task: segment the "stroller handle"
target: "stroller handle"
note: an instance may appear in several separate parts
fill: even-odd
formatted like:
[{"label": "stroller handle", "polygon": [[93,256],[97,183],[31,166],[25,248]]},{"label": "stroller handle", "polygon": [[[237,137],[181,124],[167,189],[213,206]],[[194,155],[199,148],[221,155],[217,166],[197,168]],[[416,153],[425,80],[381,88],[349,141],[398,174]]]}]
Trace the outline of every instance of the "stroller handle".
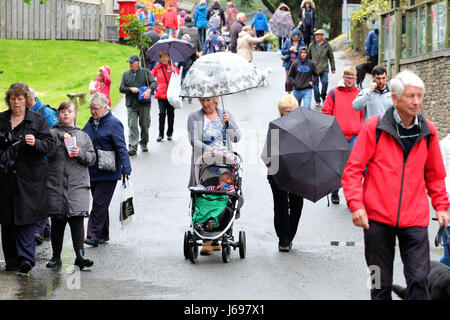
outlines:
[{"label": "stroller handle", "polygon": [[191,194],[191,196],[198,195],[208,194],[219,195],[225,195],[236,199],[236,200],[240,198],[240,197],[237,193],[225,191],[207,190],[190,190]]}]

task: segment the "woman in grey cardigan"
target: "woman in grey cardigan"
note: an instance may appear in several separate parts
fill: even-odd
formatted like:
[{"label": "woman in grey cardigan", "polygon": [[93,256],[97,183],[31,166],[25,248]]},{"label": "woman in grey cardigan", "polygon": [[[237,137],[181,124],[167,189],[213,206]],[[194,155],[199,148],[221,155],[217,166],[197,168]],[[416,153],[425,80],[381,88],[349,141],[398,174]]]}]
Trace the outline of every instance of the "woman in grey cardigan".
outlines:
[{"label": "woman in grey cardigan", "polygon": [[195,111],[189,114],[187,127],[190,141],[193,148],[191,160],[191,173],[188,187],[193,187],[195,182],[194,171],[194,161],[205,152],[214,149],[225,149],[232,150],[231,142],[235,143],[239,141],[241,137],[240,131],[233,117],[230,113],[223,113],[217,108],[219,100],[218,96],[210,98],[200,98],[199,100],[202,106],[201,110]]},{"label": "woman in grey cardigan", "polygon": [[[48,192],[49,215],[52,221],[51,236],[53,255],[46,267],[51,268],[61,267],[61,255],[65,227],[68,222],[71,230],[73,246],[76,256],[75,264],[81,268],[93,266],[93,261],[84,258],[84,228],[83,219],[89,216],[90,182],[88,167],[94,165],[96,161],[96,155],[90,137],[76,125],[76,108],[72,102],[66,101],[60,104],[58,111],[59,122],[50,130],[56,142],[55,148],[48,155],[48,180],[47,184]],[[75,139],[75,147],[66,146],[65,139]]]}]

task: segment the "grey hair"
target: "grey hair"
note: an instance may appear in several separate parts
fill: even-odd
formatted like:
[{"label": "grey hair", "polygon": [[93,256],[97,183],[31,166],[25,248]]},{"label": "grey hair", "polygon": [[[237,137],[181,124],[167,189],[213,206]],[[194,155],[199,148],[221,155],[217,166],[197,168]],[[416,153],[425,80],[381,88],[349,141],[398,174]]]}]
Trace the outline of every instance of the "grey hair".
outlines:
[{"label": "grey hair", "polygon": [[245,13],[240,12],[240,13],[237,14],[236,19],[238,19],[238,21],[241,17],[245,17],[246,16]]},{"label": "grey hair", "polygon": [[403,96],[405,88],[408,85],[421,88],[423,96],[425,93],[425,87],[424,83],[421,78],[411,71],[405,70],[396,75],[390,82],[390,88],[392,92],[396,95],[397,99],[399,99]]},{"label": "grey hair", "polygon": [[95,105],[97,105],[101,107],[106,107],[109,105],[109,101],[106,96],[102,93],[98,92],[95,93],[91,95],[93,96],[90,97],[88,102],[90,106]]},{"label": "grey hair", "polygon": [[35,100],[35,91],[31,88],[29,88],[31,98],[34,100]]}]

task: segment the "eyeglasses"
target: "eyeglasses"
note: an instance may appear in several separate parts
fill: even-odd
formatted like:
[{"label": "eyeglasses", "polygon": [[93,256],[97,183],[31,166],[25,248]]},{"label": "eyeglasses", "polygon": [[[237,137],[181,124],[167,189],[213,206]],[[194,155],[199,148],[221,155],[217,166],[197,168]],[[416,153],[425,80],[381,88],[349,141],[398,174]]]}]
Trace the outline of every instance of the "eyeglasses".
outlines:
[{"label": "eyeglasses", "polygon": [[92,111],[98,111],[104,108],[101,107],[99,107],[93,108],[95,107],[90,107],[88,108]]},{"label": "eyeglasses", "polygon": [[356,80],[357,78],[358,77],[345,76],[343,77],[347,80]]}]

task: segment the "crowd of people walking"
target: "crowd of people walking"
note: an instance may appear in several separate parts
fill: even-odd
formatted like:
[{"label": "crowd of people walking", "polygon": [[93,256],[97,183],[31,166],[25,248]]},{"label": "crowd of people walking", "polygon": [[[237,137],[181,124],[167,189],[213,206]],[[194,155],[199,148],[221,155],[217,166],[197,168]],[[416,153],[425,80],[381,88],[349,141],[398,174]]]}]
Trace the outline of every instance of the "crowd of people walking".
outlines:
[{"label": "crowd of people walking", "polygon": [[[167,97],[170,79],[183,67],[182,82],[190,68],[200,56],[228,50],[253,63],[253,48],[264,49],[263,41],[269,36],[269,28],[278,39],[281,58],[280,67],[285,69],[284,95],[278,102],[279,116],[284,117],[299,108],[315,109],[335,118],[352,151],[343,172],[342,183],[344,194],[355,225],[364,228],[365,256],[368,265],[377,265],[382,268],[381,287],[370,290],[372,299],[390,299],[395,242],[398,236],[410,298],[428,299],[429,248],[427,228],[430,218],[427,192],[431,197],[438,221],[448,226],[449,195],[445,193],[445,169],[434,124],[420,114],[425,88],[421,78],[409,71],[399,72],[389,85],[386,68],[376,64],[377,51],[373,48],[375,31],[368,41],[368,54],[373,81],[367,88],[362,89],[360,69],[350,66],[346,67],[337,86],[329,88],[328,76],[337,72],[332,48],[324,37],[325,31],[317,28],[316,6],[312,0],[302,0],[296,27],[287,4],[281,4],[269,21],[260,9],[249,26],[245,24],[247,15],[238,12],[231,1],[225,11],[217,0],[209,7],[207,0],[202,0],[190,16],[185,13],[178,17],[174,7],[170,5],[163,19],[168,38],[177,38],[192,44],[195,52],[185,61],[173,63],[169,51],[158,52],[159,61],[139,64],[148,57],[134,55],[128,58],[129,69],[124,72],[120,85],[120,92],[125,95],[129,134],[126,141],[122,122],[112,114],[110,97],[111,71],[108,66],[101,66],[90,90],[89,109],[92,115],[83,129],[77,126],[77,107],[70,101],[63,101],[57,110],[43,104],[27,84],[18,82],[11,84],[4,97],[9,110],[0,114],[0,149],[2,153],[0,180],[0,216],[2,245],[7,271],[29,272],[36,263],[36,246],[47,237],[51,238],[52,256],[46,267],[60,268],[65,226],[69,224],[76,258],[74,264],[81,269],[93,266],[94,261],[85,257],[84,244],[94,247],[109,240],[109,207],[118,181],[128,179],[132,171],[130,157],[138,155],[138,146],[144,153],[149,151],[149,140],[151,96],[158,100],[159,114],[158,142],[172,140],[176,110]],[[216,149],[232,150],[231,145],[242,139],[238,121],[231,113],[219,110],[219,97],[199,98],[201,109],[190,113],[186,123],[192,154],[189,187],[194,186],[194,159],[206,151]],[[267,177],[273,196],[274,225],[280,252],[290,252],[302,212],[304,198],[280,187],[269,172]],[[138,18],[149,28],[147,36],[151,37],[154,15],[145,8]],[[340,203],[338,188],[331,193],[331,202],[336,205]],[[230,42],[226,43],[222,30],[229,32]],[[212,249],[205,246],[201,254],[212,254]],[[449,263],[448,248],[442,261]],[[85,238],[84,218],[89,219]],[[156,37],[150,46],[158,43]]]}]

